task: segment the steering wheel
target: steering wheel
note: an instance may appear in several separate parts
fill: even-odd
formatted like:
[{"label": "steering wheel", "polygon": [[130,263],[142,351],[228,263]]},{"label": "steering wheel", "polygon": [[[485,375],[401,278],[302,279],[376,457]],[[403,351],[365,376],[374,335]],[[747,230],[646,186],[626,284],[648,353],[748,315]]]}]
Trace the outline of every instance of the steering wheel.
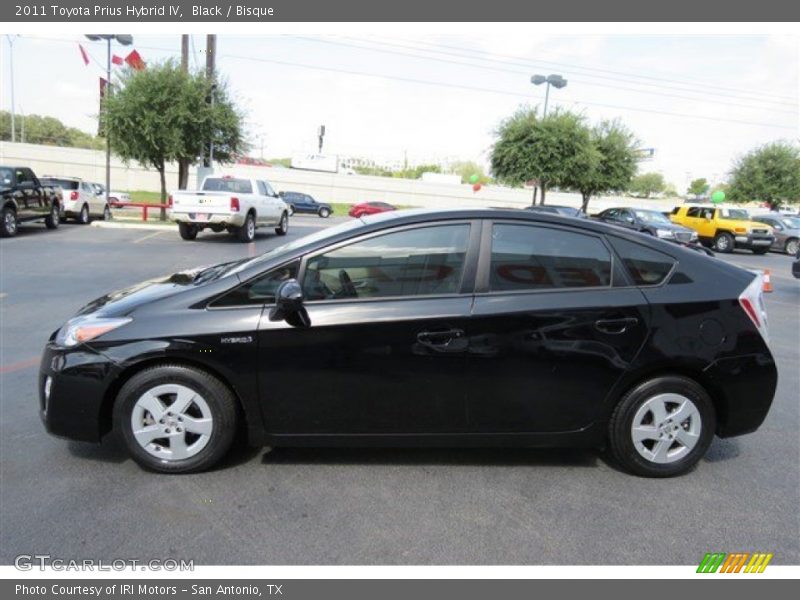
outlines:
[{"label": "steering wheel", "polygon": [[341,285],[341,290],[338,296],[341,297],[357,297],[358,295],[357,291],[351,279],[348,274],[344,269],[340,269],[338,273],[338,278]]}]

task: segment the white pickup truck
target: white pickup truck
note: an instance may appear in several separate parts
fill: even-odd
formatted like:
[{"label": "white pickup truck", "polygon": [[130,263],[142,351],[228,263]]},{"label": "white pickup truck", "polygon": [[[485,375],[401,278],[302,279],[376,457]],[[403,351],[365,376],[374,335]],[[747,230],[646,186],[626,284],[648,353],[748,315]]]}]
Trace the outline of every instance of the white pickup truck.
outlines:
[{"label": "white pickup truck", "polygon": [[215,232],[226,231],[237,236],[241,242],[250,242],[254,240],[256,227],[274,227],[277,235],[287,235],[289,224],[289,207],[267,182],[262,180],[230,176],[209,175],[204,180],[199,191],[174,191],[169,196],[169,218],[178,223],[180,235],[185,240],[194,240],[200,230],[209,229]]}]

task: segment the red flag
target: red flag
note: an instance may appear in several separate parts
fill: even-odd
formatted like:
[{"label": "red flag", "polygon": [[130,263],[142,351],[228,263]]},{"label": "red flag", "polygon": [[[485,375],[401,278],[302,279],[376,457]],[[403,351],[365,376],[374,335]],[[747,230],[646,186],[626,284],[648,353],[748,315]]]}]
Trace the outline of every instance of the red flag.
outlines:
[{"label": "red flag", "polygon": [[90,61],[89,57],[87,53],[81,44],[79,44],[79,49],[83,60],[85,64],[85,65],[89,65]]},{"label": "red flag", "polygon": [[143,70],[146,65],[137,51],[133,50],[124,60],[129,66],[135,70]]},{"label": "red flag", "polygon": [[113,55],[112,57],[112,61],[111,62],[115,65],[119,65],[117,66],[123,65],[123,58],[117,55]]},{"label": "red flag", "polygon": [[100,77],[99,81],[100,91],[100,95],[101,101],[105,96],[106,92],[109,82],[105,79],[101,77]]}]

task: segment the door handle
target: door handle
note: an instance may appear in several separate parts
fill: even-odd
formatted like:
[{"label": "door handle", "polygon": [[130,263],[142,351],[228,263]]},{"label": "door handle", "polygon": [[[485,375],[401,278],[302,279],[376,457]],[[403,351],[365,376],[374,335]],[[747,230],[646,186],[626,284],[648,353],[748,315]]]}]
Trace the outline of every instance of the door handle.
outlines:
[{"label": "door handle", "polygon": [[417,341],[421,344],[430,348],[437,349],[447,349],[457,340],[464,338],[465,332],[460,329],[443,330],[424,331],[417,334]]},{"label": "door handle", "polygon": [[630,327],[634,326],[638,323],[638,319],[634,317],[624,317],[626,318],[612,319],[602,319],[595,322],[595,328],[602,332],[612,334],[620,334],[625,332]]}]

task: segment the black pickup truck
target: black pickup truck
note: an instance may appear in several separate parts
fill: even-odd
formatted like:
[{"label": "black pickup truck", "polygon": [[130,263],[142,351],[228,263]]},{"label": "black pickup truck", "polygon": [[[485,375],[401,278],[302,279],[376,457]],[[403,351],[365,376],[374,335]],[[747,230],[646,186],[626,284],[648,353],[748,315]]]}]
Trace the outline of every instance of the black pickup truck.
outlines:
[{"label": "black pickup truck", "polygon": [[48,229],[54,229],[59,226],[63,209],[62,193],[59,187],[43,186],[32,170],[28,167],[10,166],[0,166],[0,193],[2,197],[2,219],[0,223],[0,237],[11,237],[16,235],[19,223],[24,222],[43,220]]}]

